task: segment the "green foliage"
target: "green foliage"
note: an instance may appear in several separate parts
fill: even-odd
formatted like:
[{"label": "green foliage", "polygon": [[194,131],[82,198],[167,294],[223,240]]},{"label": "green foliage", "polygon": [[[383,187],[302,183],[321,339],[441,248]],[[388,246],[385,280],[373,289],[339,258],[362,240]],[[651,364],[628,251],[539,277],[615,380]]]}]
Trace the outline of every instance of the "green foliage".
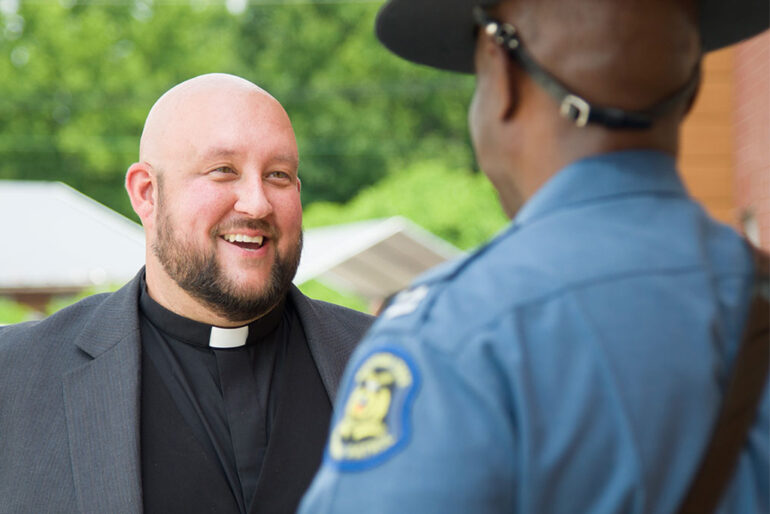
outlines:
[{"label": "green foliage", "polygon": [[308,297],[321,300],[343,306],[363,312],[370,312],[370,307],[365,299],[352,294],[348,294],[335,290],[331,289],[320,282],[315,280],[309,280],[298,287]]},{"label": "green foliage", "polygon": [[50,315],[78,301],[95,294],[115,291],[121,287],[121,284],[115,284],[84,289],[77,294],[61,296],[55,296],[49,301],[45,307],[45,312],[41,313],[23,304],[13,301],[8,298],[0,297],[0,325],[16,323],[39,318]]},{"label": "green foliage", "polygon": [[46,2],[20,2],[17,10],[5,8],[0,14],[0,179],[61,180],[135,220],[122,185],[126,167],[136,160],[143,121],[153,102],[172,85],[198,74],[217,71],[239,74],[265,87],[283,103],[292,118],[300,147],[304,203],[320,200],[341,202],[350,199],[359,189],[414,160],[440,155],[448,161],[470,166],[471,158],[465,119],[466,106],[473,87],[472,79],[414,66],[391,55],[374,39],[373,20],[379,5],[369,2],[253,2],[240,14],[231,14],[221,1],[155,2],[148,0],[123,0],[112,2],[63,0]]},{"label": "green foliage", "polygon": [[18,323],[32,319],[33,311],[29,308],[4,297],[0,297],[0,325]]},{"label": "green foliage", "polygon": [[469,249],[477,246],[491,237],[506,224],[507,220],[499,204],[495,191],[483,175],[462,170],[449,168],[441,161],[434,160],[420,162],[389,175],[379,183],[364,190],[350,202],[346,204],[319,202],[308,207],[305,212],[304,223],[307,228],[399,215],[403,215],[430,231],[462,249]]},{"label": "green foliage", "polygon": [[113,292],[122,287],[122,284],[115,284],[96,287],[96,286],[85,289],[74,295],[58,296],[55,297],[46,305],[45,314],[50,315],[85,298],[95,294]]}]

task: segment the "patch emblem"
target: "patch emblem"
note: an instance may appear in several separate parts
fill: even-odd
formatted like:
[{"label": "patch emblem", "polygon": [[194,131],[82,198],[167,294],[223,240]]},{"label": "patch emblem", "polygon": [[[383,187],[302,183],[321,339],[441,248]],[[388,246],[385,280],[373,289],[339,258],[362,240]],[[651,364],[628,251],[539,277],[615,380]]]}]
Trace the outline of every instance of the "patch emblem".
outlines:
[{"label": "patch emblem", "polygon": [[353,374],[353,384],[349,389],[343,411],[338,416],[331,432],[327,457],[341,470],[359,470],[372,467],[382,462],[402,448],[408,440],[410,430],[409,411],[419,380],[419,376],[409,357],[403,350],[394,348],[379,348],[364,359]]}]

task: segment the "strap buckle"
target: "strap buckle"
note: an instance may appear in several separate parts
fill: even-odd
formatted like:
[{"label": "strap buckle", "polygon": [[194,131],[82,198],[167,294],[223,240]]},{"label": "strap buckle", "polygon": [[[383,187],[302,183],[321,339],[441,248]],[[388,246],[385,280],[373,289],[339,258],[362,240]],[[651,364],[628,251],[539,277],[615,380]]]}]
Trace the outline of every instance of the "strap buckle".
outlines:
[{"label": "strap buckle", "polygon": [[588,123],[591,107],[589,103],[583,99],[573,94],[568,94],[562,100],[560,108],[560,114],[564,117],[573,120],[577,127],[583,127]]}]

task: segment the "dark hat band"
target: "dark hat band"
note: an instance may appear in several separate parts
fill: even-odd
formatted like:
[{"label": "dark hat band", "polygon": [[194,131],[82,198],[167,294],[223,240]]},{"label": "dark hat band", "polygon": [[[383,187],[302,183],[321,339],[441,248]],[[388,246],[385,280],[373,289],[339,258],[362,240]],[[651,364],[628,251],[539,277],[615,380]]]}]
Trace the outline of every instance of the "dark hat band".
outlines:
[{"label": "dark hat band", "polygon": [[510,58],[519,64],[532,79],[559,103],[561,115],[575,123],[580,128],[590,123],[603,125],[612,129],[648,129],[655,119],[669,112],[676,106],[692,99],[700,80],[700,64],[696,64],[694,71],[686,83],[675,92],[646,110],[640,111],[630,111],[616,108],[593,105],[587,100],[578,95],[537,63],[525,47],[513,25],[492,18],[478,5],[474,10],[474,17],[478,25],[492,40],[506,51]]}]

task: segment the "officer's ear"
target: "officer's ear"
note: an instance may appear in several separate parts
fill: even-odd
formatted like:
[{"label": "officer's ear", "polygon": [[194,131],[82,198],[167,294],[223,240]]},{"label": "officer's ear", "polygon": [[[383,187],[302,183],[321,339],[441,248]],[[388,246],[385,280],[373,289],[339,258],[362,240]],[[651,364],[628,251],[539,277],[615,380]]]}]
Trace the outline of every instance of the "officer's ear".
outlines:
[{"label": "officer's ear", "polygon": [[495,100],[495,116],[499,121],[506,122],[511,120],[515,114],[519,99],[519,87],[521,76],[521,71],[511,60],[505,50],[498,45],[488,36],[484,34],[480,34],[477,41],[476,64],[476,71],[479,81],[484,81],[485,95],[491,95]]},{"label": "officer's ear", "polygon": [[523,73],[520,67],[518,66],[500,49],[500,53],[504,54],[504,65],[506,80],[507,100],[507,104],[502,116],[502,121],[509,121],[513,119],[521,97],[520,86]]}]

